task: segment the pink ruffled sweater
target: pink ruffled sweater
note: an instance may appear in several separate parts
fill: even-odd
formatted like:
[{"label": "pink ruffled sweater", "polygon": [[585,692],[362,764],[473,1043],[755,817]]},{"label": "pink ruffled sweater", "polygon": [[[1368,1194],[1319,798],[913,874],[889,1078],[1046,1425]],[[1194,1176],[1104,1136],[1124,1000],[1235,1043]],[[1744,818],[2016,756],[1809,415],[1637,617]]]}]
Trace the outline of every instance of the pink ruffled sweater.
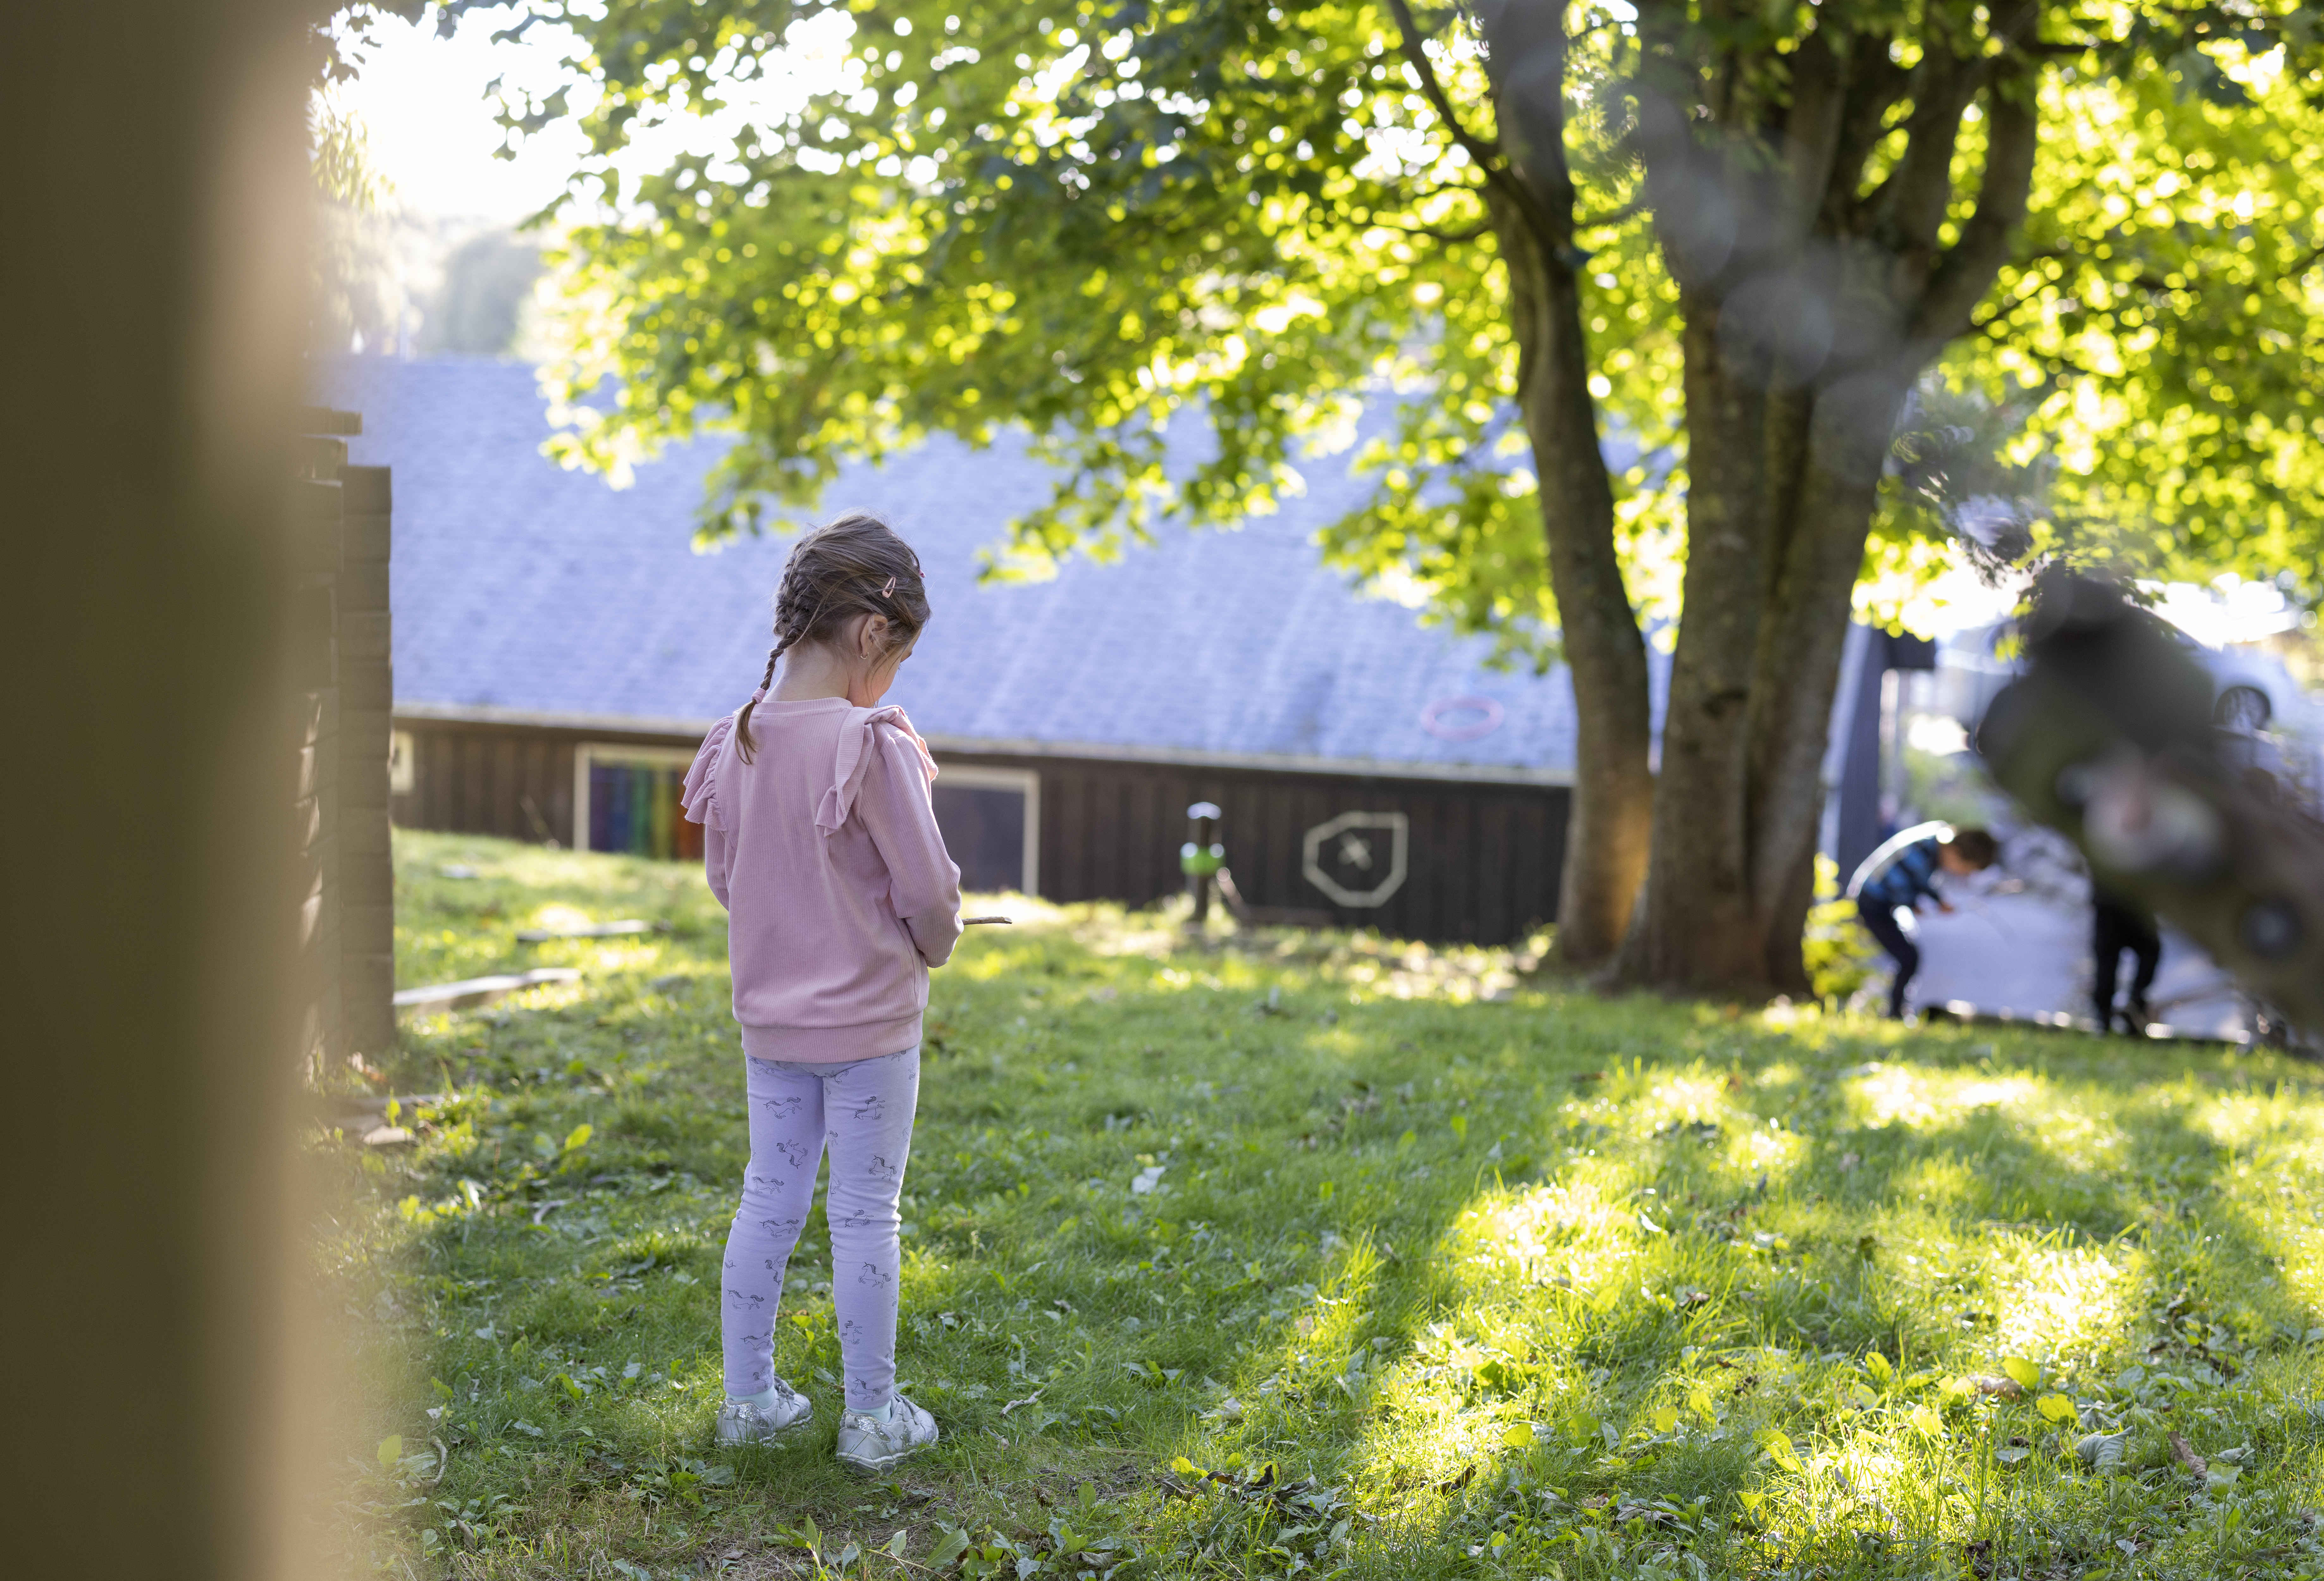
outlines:
[{"label": "pink ruffled sweater", "polygon": [[859,709],[842,698],[760,703],[752,713],[753,761],[741,759],[731,715],[712,729],[686,778],[681,796],[686,816],[705,828],[706,867],[712,891],[728,910],[734,1012],[747,1054],[759,1059],[834,1063],[905,1051],[920,1042],[929,968],[946,962],[961,933],[959,870],[948,857],[931,807],[935,762],[899,705]]}]

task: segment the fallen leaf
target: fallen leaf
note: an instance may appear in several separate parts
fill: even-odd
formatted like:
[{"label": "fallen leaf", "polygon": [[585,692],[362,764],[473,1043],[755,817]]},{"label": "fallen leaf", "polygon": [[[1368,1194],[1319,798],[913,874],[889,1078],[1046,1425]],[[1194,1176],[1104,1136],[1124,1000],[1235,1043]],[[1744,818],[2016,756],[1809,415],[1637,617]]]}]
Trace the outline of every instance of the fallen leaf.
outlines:
[{"label": "fallen leaf", "polygon": [[2170,1448],[2174,1457],[2199,1479],[2206,1477],[2209,1470],[2208,1463],[2183,1434],[2173,1431],[2169,1438]]},{"label": "fallen leaf", "polygon": [[2026,1391],[2013,1378],[1993,1374],[1974,1374],[1967,1380],[1979,1394],[2014,1400],[2023,1398]]}]

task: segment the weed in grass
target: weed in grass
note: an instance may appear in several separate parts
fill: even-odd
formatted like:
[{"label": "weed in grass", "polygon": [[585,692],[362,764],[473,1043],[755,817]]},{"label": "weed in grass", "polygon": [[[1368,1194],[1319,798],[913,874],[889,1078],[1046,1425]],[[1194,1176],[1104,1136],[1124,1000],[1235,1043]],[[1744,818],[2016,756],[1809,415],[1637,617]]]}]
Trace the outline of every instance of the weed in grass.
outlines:
[{"label": "weed in grass", "polygon": [[[2316,1575],[2323,1250],[2314,1224],[2324,1114],[2313,1071],[2266,1055],[1594,996],[1532,971],[1528,956],[1274,931],[1187,942],[1167,918],[1074,906],[971,936],[935,987],[907,1210],[901,1375],[946,1439],[883,1483],[851,1478],[832,1459],[838,1357],[820,1216],[793,1259],[776,1362],[819,1408],[798,1443],[716,1451],[718,1258],[744,1151],[739,1046],[727,1010],[723,917],[693,872],[650,862],[399,833],[399,979],[412,983],[548,963],[584,971],[482,1012],[415,1022],[382,1075],[418,1105],[413,1148],[387,1159],[318,1136],[337,1193],[318,1235],[326,1279],[378,1365],[347,1389],[343,1567],[466,1577],[738,1576],[1929,1576]],[[669,926],[647,934],[519,944],[518,929],[632,915]]]}]

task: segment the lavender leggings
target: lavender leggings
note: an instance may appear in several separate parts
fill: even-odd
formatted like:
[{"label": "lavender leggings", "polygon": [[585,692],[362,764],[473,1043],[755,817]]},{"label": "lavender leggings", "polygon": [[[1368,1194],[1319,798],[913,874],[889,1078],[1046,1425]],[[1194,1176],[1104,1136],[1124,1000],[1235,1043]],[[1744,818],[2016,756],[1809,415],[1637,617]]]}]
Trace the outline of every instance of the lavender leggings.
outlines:
[{"label": "lavender leggings", "polygon": [[833,1298],[837,1317],[846,1403],[853,1409],[876,1410],[892,1396],[900,1260],[899,1205],[917,1099],[920,1052],[914,1049],[835,1065],[746,1059],[751,1156],[725,1250],[722,1316],[725,1389],[731,1396],[753,1396],[770,1386],[772,1337],[786,1265],[807,1218],[819,1162],[827,1147],[831,1163],[826,1207],[833,1255]]}]

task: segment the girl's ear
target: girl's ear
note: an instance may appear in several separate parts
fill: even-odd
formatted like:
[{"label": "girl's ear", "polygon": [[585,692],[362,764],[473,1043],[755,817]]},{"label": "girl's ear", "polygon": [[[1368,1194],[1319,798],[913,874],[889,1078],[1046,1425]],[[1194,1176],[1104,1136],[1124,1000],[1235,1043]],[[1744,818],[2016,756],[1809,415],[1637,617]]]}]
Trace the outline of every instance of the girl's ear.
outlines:
[{"label": "girl's ear", "polygon": [[875,613],[865,617],[859,630],[857,639],[860,657],[871,659],[881,657],[887,649],[890,622],[884,615]]}]

